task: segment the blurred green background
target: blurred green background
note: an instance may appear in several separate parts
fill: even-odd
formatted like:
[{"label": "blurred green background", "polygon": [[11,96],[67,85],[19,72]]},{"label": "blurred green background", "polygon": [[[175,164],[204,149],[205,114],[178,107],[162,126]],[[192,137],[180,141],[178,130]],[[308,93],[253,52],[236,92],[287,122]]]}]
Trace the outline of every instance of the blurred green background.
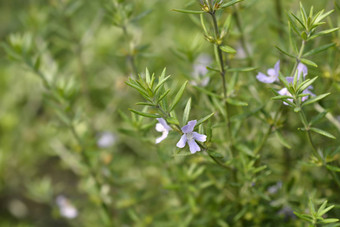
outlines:
[{"label": "blurred green background", "polygon": [[[112,207],[113,217],[117,226],[176,226],[180,224],[200,226],[224,226],[218,220],[232,209],[225,204],[231,199],[222,186],[211,189],[209,193],[201,194],[194,189],[200,180],[191,173],[198,171],[203,160],[201,156],[177,158],[171,157],[169,151],[174,149],[174,144],[166,140],[161,146],[155,147],[153,143],[158,134],[151,125],[145,131],[134,128],[123,118],[133,104],[142,99],[124,83],[134,71],[126,57],[133,43],[136,69],[141,73],[147,68],[159,75],[165,66],[175,83],[180,84],[190,77],[195,59],[202,53],[213,55],[211,45],[205,41],[197,21],[199,17],[176,13],[170,9],[186,7],[187,2],[179,0],[144,0],[119,1],[137,19],[127,25],[128,36],[124,34],[121,28],[112,25],[112,19],[105,9],[109,1],[77,0],[1,0],[0,5],[0,40],[7,43],[11,34],[13,40],[23,35],[34,44],[28,54],[34,57],[42,55],[41,66],[46,75],[60,87],[60,93],[69,101],[63,108],[73,113],[77,130],[87,143],[88,152],[100,178],[105,183],[99,195]],[[98,207],[98,194],[93,191],[93,184],[84,165],[80,162],[79,147],[69,131],[56,116],[55,107],[50,101],[40,79],[20,63],[13,63],[1,47],[0,57],[0,226],[100,226]],[[263,71],[273,65],[280,56],[274,45],[288,46],[287,37],[279,34],[285,34],[287,27],[285,13],[289,10],[296,12],[298,8],[298,1],[282,1],[282,22],[276,10],[274,0],[245,0],[238,9],[241,16],[246,42],[253,59],[252,65]],[[315,91],[333,89],[334,94],[325,105],[333,110],[333,114],[339,115],[338,87],[331,83],[337,83],[340,77],[338,63],[331,53],[327,52],[313,59],[322,66],[309,72],[313,75],[320,75],[325,79]],[[247,211],[245,219],[260,223],[266,219],[269,227],[274,223],[270,216],[277,214],[279,208],[269,209],[269,204],[257,197],[249,202],[252,212]],[[274,177],[288,171],[282,163],[272,162],[283,157],[281,153],[269,153],[273,150],[284,150],[272,139],[266,150],[265,159],[275,174],[268,177],[263,189],[275,183],[280,178]],[[251,103],[265,103],[271,94],[269,89],[260,93],[258,97],[253,97],[246,86],[255,82],[255,71],[242,76],[240,94]],[[299,124],[296,119],[287,117],[289,125],[285,134],[296,149],[307,150],[303,135],[295,136],[294,132]],[[63,217],[56,199],[60,195],[65,196],[78,211],[78,217],[71,219]],[[304,0],[305,8],[314,5],[315,9],[332,9],[335,1]],[[241,52],[240,33],[234,26],[227,43]],[[218,185],[228,180],[217,167],[207,164],[206,168],[219,176]],[[303,174],[312,174],[301,166],[291,171],[297,181],[303,179]],[[234,66],[250,66],[244,56],[236,55],[231,61]],[[98,142],[105,132],[114,138],[112,144],[102,147]],[[339,36],[335,35],[311,45],[317,46],[333,40],[339,44]],[[194,117],[210,113],[209,107],[201,107],[200,111],[194,112]],[[187,96],[194,96],[198,106],[201,101],[191,87]],[[340,19],[337,11],[330,21],[336,24]],[[293,153],[289,158],[296,163],[300,156]],[[315,169],[313,175],[322,181],[323,176]],[[308,181],[306,187],[313,191],[313,183]],[[296,199],[304,192],[297,188]],[[326,189],[322,195],[335,195]],[[200,9],[196,3],[189,8]],[[329,74],[334,75],[332,80],[326,79]],[[253,119],[251,124],[257,124],[259,119]],[[211,80],[219,80],[215,74]],[[140,19],[136,16],[146,14]]]}]

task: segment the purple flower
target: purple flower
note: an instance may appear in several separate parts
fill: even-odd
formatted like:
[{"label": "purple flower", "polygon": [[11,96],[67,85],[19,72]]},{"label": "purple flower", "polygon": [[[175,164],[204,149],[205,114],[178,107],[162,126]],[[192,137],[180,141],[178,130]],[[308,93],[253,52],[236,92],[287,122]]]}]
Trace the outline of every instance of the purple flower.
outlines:
[{"label": "purple flower", "polygon": [[280,62],[280,61],[281,60],[278,60],[273,68],[268,69],[267,72],[268,76],[261,72],[260,71],[256,77],[257,79],[258,80],[263,83],[272,83],[276,81],[279,81]]},{"label": "purple flower", "polygon": [[187,125],[183,126],[181,130],[184,133],[181,138],[178,142],[176,146],[180,148],[181,148],[185,147],[186,143],[188,143],[190,151],[193,154],[201,150],[196,141],[205,142],[206,140],[206,135],[203,135],[196,132],[193,132],[193,130],[197,122],[197,120],[191,120],[193,121],[189,121]]},{"label": "purple flower", "polygon": [[155,143],[157,144],[164,140],[168,135],[168,134],[171,129],[171,128],[163,118],[157,118],[157,119],[159,123],[157,123],[155,128],[158,132],[162,132],[162,136],[158,138],[157,138]]},{"label": "purple flower", "polygon": [[[297,67],[297,80],[299,80],[302,73],[303,77],[304,80],[307,74],[308,74],[308,70],[307,66],[302,63],[299,63]],[[286,77],[286,78],[289,83],[293,83],[294,79],[294,77]]]}]

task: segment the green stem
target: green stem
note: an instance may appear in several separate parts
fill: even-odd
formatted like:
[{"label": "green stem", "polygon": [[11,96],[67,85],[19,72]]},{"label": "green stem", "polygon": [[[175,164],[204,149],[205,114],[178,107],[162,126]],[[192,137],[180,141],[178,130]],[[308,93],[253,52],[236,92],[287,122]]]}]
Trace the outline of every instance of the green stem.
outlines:
[{"label": "green stem", "polygon": [[219,64],[220,68],[220,73],[222,80],[223,93],[225,110],[226,114],[226,118],[225,118],[227,126],[228,135],[232,141],[232,135],[231,131],[229,115],[228,110],[227,96],[226,79],[225,80],[226,73],[224,65],[223,54],[221,49],[220,48],[221,44],[219,44],[219,40],[220,36],[219,29],[217,23],[215,12],[210,12],[212,13],[209,13],[212,17],[214,27],[215,39],[217,43],[215,44],[217,48],[218,58],[217,60]]}]

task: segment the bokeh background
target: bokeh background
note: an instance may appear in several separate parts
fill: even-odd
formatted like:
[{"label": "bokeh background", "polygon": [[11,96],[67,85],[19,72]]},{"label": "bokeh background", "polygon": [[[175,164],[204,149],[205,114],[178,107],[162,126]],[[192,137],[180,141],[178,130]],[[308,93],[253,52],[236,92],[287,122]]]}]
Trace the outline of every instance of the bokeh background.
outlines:
[{"label": "bokeh background", "polygon": [[[135,72],[127,56],[132,47],[137,72],[143,73],[146,67],[159,76],[165,66],[175,85],[191,78],[194,62],[202,52],[213,57],[212,45],[203,38],[198,16],[181,14],[170,10],[176,8],[185,8],[189,2],[178,0],[139,0],[119,1],[134,18],[127,24],[127,34],[112,23],[113,19],[106,7],[109,1],[77,0],[0,0],[0,40],[6,44],[11,39],[32,41],[27,54],[33,57],[41,56],[42,71],[60,87],[59,93],[69,101],[63,105],[64,110],[72,112],[77,130],[85,141],[91,161],[104,185],[100,192],[100,197],[111,206],[116,226],[195,226],[228,226],[220,220],[229,212],[228,201],[232,201],[232,195],[221,186],[228,181],[228,176],[223,176],[222,170],[208,163],[202,167],[202,156],[172,157],[170,151],[174,150],[175,138],[171,138],[159,146],[154,146],[154,139],[160,135],[154,129],[154,121],[141,125],[131,123],[128,109],[142,98],[124,83]],[[70,132],[64,125],[55,106],[39,78],[21,62],[11,60],[4,48],[0,49],[0,226],[100,226],[98,207],[99,194],[93,191],[93,183],[80,159],[80,148]],[[262,71],[272,66],[281,56],[274,45],[288,47],[286,11],[298,12],[298,1],[281,1],[283,11],[277,11],[275,0],[246,0],[237,7],[244,31],[244,38],[234,24],[227,42],[238,50],[238,54],[230,59],[234,66],[253,66]],[[277,138],[271,138],[264,150],[264,159],[272,172],[261,187],[265,189],[281,180],[287,185],[289,180],[299,181],[303,186],[295,188],[292,192],[297,208],[302,200],[308,199],[302,195],[306,192],[313,194],[318,186],[322,188],[322,195],[335,196],[333,191],[324,188],[331,182],[324,177],[324,173],[297,162],[309,151],[303,133],[295,134],[300,122],[287,108],[286,113],[284,135],[294,149],[304,151],[287,153],[287,149],[277,144]],[[334,93],[323,105],[332,110],[334,116],[340,115],[339,102],[339,34],[335,33],[313,43],[310,47],[336,41],[337,48],[316,56],[313,60],[321,66],[310,70],[310,74],[321,76],[315,92],[330,90]],[[283,220],[287,217],[278,213],[283,206],[270,206],[270,201],[287,200],[287,193],[282,192],[268,199],[268,195],[249,195],[245,198],[247,207],[240,216],[246,221],[265,222],[270,226],[277,220]],[[249,101],[251,109],[266,103],[272,94],[270,89],[265,90],[255,80],[256,71],[242,74],[239,92],[240,96]],[[186,97],[193,96],[196,104],[202,109],[192,114],[196,117],[209,114],[213,108],[205,105],[193,88],[189,86]],[[315,9],[334,9],[334,0],[303,0],[303,4],[308,8],[313,5]],[[77,212],[76,218],[63,217],[58,199],[61,195]],[[212,174],[218,175],[216,186],[207,193],[200,192],[208,187],[213,178]],[[336,26],[340,21],[338,9],[327,22]],[[240,38],[244,40],[253,59],[246,59]],[[249,126],[260,125],[260,119],[250,119]],[[256,137],[256,131],[250,128],[247,140]],[[207,169],[212,172],[201,179],[200,173]],[[199,9],[198,1],[193,3],[189,9]],[[217,83],[219,79],[217,75],[211,75],[211,80]],[[314,185],[310,178],[318,178],[318,185]],[[332,215],[339,217],[340,213],[338,208]],[[329,126],[330,130],[336,134],[337,128]],[[279,104],[272,103],[267,109]],[[209,183],[198,186],[203,181]],[[278,177],[286,174],[286,178]]]}]

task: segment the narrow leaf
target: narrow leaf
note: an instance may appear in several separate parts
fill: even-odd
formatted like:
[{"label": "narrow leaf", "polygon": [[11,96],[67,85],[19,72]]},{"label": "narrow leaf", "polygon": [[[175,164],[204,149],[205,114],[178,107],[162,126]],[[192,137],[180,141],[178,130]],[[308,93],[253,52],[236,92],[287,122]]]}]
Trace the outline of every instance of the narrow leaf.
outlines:
[{"label": "narrow leaf", "polygon": [[198,120],[196,125],[195,128],[198,127],[198,126],[206,121],[214,115],[214,113],[212,113]]},{"label": "narrow leaf", "polygon": [[307,100],[308,101],[303,102],[302,106],[304,106],[308,105],[312,103],[314,103],[324,98],[329,95],[330,95],[330,93],[327,93],[317,96],[314,97]]},{"label": "narrow leaf", "polygon": [[248,106],[248,103],[238,100],[229,98],[227,98],[226,102],[227,100],[227,104],[228,103],[235,106]]},{"label": "narrow leaf", "polygon": [[336,137],[335,137],[331,134],[323,130],[317,128],[311,127],[310,130],[315,132],[324,136],[332,139],[336,139]]},{"label": "narrow leaf", "polygon": [[172,111],[178,103],[180,100],[184,92],[186,86],[188,82],[189,81],[185,81],[185,82],[181,87],[176,95],[172,104],[170,108],[170,111]]},{"label": "narrow leaf", "polygon": [[178,9],[172,9],[172,11],[181,12],[179,13],[194,14],[201,14],[205,12],[203,11],[196,11],[192,10]]},{"label": "narrow leaf", "polygon": [[153,114],[141,112],[133,109],[129,109],[130,111],[138,115],[150,118],[160,118],[161,116],[157,114]]},{"label": "narrow leaf", "polygon": [[333,43],[329,43],[331,44],[327,44],[311,50],[304,54],[303,56],[305,57],[317,54],[318,53],[319,53],[328,49],[335,46],[337,44]]},{"label": "narrow leaf", "polygon": [[302,58],[301,61],[303,63],[314,67],[318,67],[317,64],[310,60]]},{"label": "narrow leaf", "polygon": [[229,7],[235,4],[244,1],[242,0],[232,0],[232,1],[225,3],[221,5],[221,8],[224,8]]},{"label": "narrow leaf", "polygon": [[188,121],[190,113],[191,107],[191,99],[190,97],[185,107],[183,117],[183,125],[185,125]]},{"label": "narrow leaf", "polygon": [[232,54],[236,53],[236,50],[233,48],[229,46],[225,45],[221,46],[220,45],[220,49],[225,52],[227,53],[231,53]]}]

